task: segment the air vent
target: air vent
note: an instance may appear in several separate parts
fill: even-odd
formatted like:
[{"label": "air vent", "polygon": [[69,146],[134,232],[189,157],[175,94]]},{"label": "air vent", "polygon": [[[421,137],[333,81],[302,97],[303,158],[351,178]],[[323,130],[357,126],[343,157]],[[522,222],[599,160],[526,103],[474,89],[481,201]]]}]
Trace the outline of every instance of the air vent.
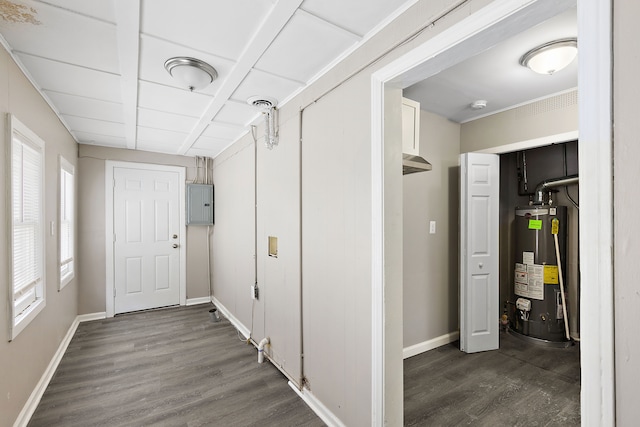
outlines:
[{"label": "air vent", "polygon": [[251,96],[247,101],[248,104],[258,108],[262,110],[267,110],[271,108],[276,106],[277,102],[276,100],[270,97],[260,96]]}]

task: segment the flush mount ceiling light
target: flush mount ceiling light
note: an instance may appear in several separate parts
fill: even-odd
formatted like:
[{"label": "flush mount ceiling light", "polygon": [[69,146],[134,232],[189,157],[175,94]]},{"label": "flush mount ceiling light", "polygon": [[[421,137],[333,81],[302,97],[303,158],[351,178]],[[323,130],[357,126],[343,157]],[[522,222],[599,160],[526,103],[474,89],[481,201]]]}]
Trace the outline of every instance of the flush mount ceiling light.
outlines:
[{"label": "flush mount ceiling light", "polygon": [[174,57],[167,60],[164,65],[169,74],[190,90],[200,90],[212,83],[218,76],[217,71],[210,65],[200,60],[189,57]]},{"label": "flush mount ceiling light", "polygon": [[519,63],[537,73],[550,75],[565,68],[573,61],[577,54],[577,38],[566,38],[548,42],[529,51],[522,56]]}]

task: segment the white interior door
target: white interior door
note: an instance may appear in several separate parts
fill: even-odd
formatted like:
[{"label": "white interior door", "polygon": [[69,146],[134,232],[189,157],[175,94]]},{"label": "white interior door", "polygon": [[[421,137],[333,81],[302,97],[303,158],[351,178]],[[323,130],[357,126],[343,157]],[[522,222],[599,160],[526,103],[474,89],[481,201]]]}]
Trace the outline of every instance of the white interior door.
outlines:
[{"label": "white interior door", "polygon": [[114,167],[113,172],[114,183],[113,202],[114,257],[114,309],[116,314],[120,313],[180,304],[180,235],[181,230],[180,217],[180,178],[178,172],[159,170],[149,170],[131,167]]},{"label": "white interior door", "polygon": [[499,349],[499,256],[498,252],[499,214],[499,156],[494,154],[466,153],[461,155],[461,195],[460,273],[460,349],[467,353]]}]

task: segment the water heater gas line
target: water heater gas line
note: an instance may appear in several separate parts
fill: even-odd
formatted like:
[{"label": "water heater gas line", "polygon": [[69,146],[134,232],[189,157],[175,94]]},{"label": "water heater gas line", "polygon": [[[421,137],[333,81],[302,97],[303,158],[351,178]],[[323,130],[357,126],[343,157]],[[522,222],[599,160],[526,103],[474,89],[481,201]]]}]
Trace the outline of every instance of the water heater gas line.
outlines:
[{"label": "water heater gas line", "polygon": [[264,347],[270,343],[269,337],[265,337],[259,342],[258,347],[258,363],[261,364],[264,362]]},{"label": "water heater gas line", "polygon": [[565,334],[568,341],[571,341],[569,329],[565,295],[561,262],[558,239],[559,220],[555,217],[552,221],[552,233],[554,238],[555,248],[558,270],[559,286],[560,286],[562,305],[563,314],[565,329]]}]

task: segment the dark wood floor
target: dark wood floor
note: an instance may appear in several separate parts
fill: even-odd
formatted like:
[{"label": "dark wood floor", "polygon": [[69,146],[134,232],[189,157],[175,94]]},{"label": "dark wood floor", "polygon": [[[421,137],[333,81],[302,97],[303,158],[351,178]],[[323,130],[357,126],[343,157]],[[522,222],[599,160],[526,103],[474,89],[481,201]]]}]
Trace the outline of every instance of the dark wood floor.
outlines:
[{"label": "dark wood floor", "polygon": [[408,426],[457,426],[462,425],[487,426],[580,426],[580,370],[578,345],[564,349],[543,347],[522,340],[511,334],[501,333],[499,350],[474,354],[466,354],[459,351],[457,342],[407,359],[404,363],[404,387],[405,393],[404,424]]},{"label": "dark wood floor", "polygon": [[256,350],[238,339],[236,331],[228,321],[211,322],[208,311],[210,304],[137,313],[99,321],[86,322],[80,325],[28,426],[190,426],[321,426],[325,425],[290,388],[284,376],[270,363],[258,364]]},{"label": "dark wood floor", "polygon": [[[322,422],[290,388],[281,373],[269,363],[257,364],[256,350],[237,338],[237,332],[228,321],[210,322],[209,314],[210,304],[137,313],[81,324],[69,346],[31,421],[28,426],[257,426],[323,426]],[[580,374],[578,345],[565,349],[540,347],[502,333],[500,350],[469,355],[459,352],[457,342],[404,360],[405,426],[580,426]]]}]

